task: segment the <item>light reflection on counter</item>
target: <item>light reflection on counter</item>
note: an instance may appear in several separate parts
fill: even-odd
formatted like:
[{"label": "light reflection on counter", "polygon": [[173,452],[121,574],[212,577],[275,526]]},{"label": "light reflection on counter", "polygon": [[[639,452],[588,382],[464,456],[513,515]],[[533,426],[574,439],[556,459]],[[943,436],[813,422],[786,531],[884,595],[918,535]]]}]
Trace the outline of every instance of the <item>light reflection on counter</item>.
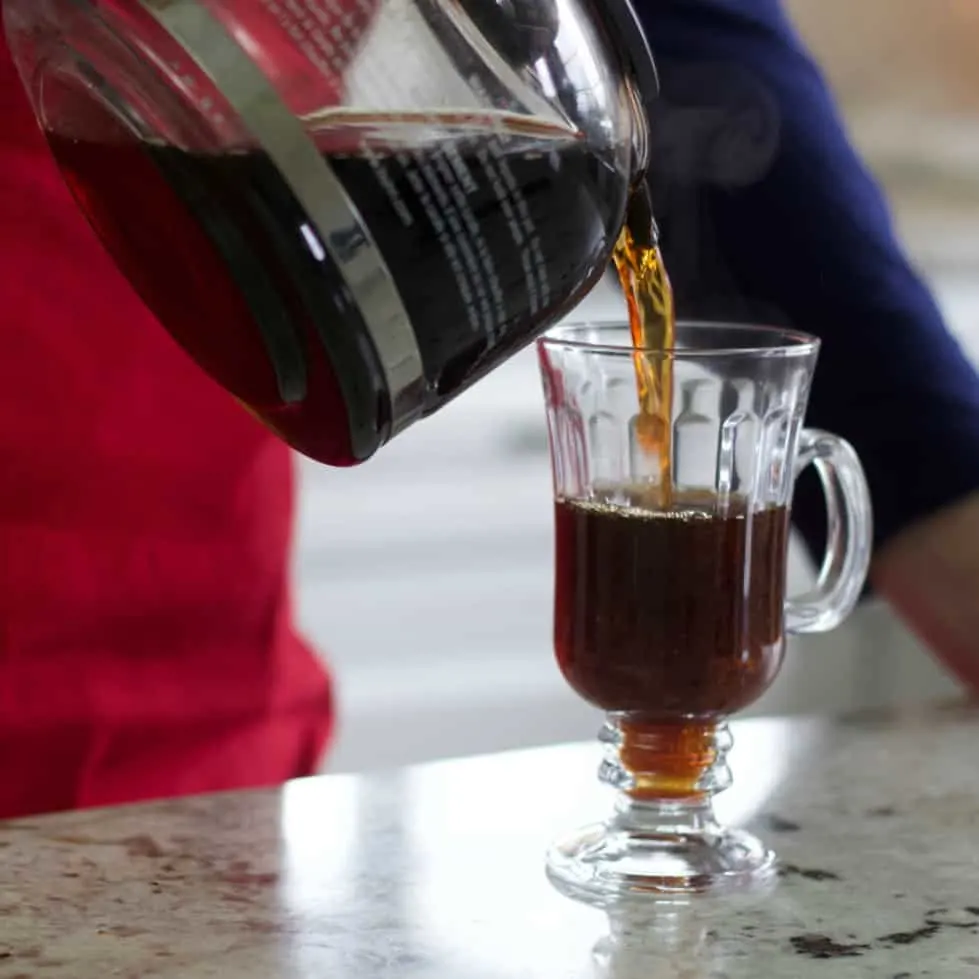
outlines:
[{"label": "light reflection on counter", "polygon": [[731,787],[716,798],[716,812],[721,822],[728,825],[746,825],[763,812],[772,797],[785,781],[805,768],[805,757],[815,751],[830,729],[829,721],[814,718],[794,719],[762,717],[733,722],[731,726],[735,742],[728,758],[734,779]]},{"label": "light reflection on counter", "polygon": [[731,932],[737,933],[736,917],[771,904],[772,897],[777,891],[776,885],[770,882],[754,890],[714,895],[671,896],[640,903],[609,916],[605,933],[592,949],[592,969],[588,979],[715,979],[733,974],[740,965],[731,960],[744,958],[736,954],[729,939]]},{"label": "light reflection on counter", "polygon": [[403,773],[395,772],[360,778],[348,776],[306,780],[286,786],[281,809],[282,869],[280,900],[284,917],[291,932],[290,953],[294,975],[319,979],[335,976],[367,977],[400,976],[409,963],[425,962],[424,934],[415,936],[409,926],[412,894],[417,876],[426,872],[426,867],[417,865],[404,841],[405,790]]},{"label": "light reflection on counter", "polygon": [[[605,798],[593,782],[598,752],[590,746],[574,745],[469,760],[456,768],[453,762],[432,765],[410,772],[406,792],[406,842],[423,868],[411,907],[412,922],[438,950],[439,960],[445,962],[446,974],[485,979],[512,979],[516,950],[532,959],[545,944],[553,957],[548,970],[556,977],[581,975],[580,968],[589,963],[593,944],[603,931],[603,917],[590,909],[574,906],[555,893],[544,878],[542,858],[550,838],[570,819],[601,813]],[[488,922],[499,932],[499,944],[487,949],[484,938]],[[472,948],[480,947],[479,973],[473,974]]]},{"label": "light reflection on counter", "polygon": [[708,941],[709,925],[687,907],[664,903],[654,915],[610,920],[608,934],[602,937],[593,950],[595,979],[706,979],[723,974],[723,957]]},{"label": "light reflection on counter", "polygon": [[362,782],[353,776],[335,776],[330,779],[304,780],[284,785],[281,795],[280,828],[282,846],[281,861],[281,892],[284,905],[291,912],[306,912],[313,907],[327,913],[330,907],[343,907],[350,901],[357,873],[356,863],[362,829],[361,808]]}]

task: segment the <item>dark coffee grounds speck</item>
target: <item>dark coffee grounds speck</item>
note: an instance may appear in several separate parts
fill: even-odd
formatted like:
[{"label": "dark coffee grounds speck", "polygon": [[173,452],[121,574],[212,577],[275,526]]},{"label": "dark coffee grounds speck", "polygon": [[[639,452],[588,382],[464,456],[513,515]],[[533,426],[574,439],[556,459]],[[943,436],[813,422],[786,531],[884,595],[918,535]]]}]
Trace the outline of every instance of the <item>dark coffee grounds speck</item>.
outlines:
[{"label": "dark coffee grounds speck", "polygon": [[830,959],[862,956],[864,952],[870,949],[870,945],[857,943],[838,943],[826,935],[809,933],[791,937],[790,942],[795,952],[800,955],[805,955],[815,959]]}]

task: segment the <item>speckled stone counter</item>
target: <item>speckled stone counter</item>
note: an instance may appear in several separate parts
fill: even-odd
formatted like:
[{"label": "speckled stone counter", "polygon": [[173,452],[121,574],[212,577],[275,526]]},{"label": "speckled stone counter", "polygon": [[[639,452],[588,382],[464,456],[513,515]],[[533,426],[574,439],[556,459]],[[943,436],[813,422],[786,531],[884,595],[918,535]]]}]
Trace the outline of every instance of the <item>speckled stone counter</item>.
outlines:
[{"label": "speckled stone counter", "polygon": [[783,858],[781,877],[773,892],[744,899],[720,898],[658,906],[645,915],[615,921],[556,895],[542,876],[542,851],[553,833],[603,811],[609,800],[594,780],[597,747],[571,746],[449,762],[372,777],[329,777],[293,784],[278,792],[224,796],[0,824],[0,978],[141,977],[292,979],[587,979],[734,979],[850,977],[888,979],[979,977],[979,715],[959,709],[850,722],[761,720],[735,724],[734,787],[720,799],[720,814],[763,833]]}]

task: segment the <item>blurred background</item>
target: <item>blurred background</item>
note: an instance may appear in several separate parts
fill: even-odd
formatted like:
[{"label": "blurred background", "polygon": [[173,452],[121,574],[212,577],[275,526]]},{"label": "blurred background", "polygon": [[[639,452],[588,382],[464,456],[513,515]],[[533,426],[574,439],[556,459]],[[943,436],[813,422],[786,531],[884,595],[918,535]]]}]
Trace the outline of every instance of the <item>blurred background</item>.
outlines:
[{"label": "blurred background", "polygon": [[[302,462],[302,500],[296,573],[302,623],[312,641],[327,654],[337,677],[341,735],[328,766],[331,770],[368,769],[456,755],[594,736],[599,719],[564,686],[551,655],[551,519],[550,484],[541,398],[533,352],[526,352],[434,418],[400,438],[360,471],[327,470]],[[934,289],[956,334],[973,357],[979,356],[979,4],[970,0],[790,0],[786,4],[838,95],[854,140],[889,194],[903,240]],[[835,634],[793,641],[782,676],[754,713],[823,712],[948,696],[957,689],[888,612],[871,601]],[[793,551],[792,585],[803,589],[812,572],[797,546]],[[587,300],[591,310],[618,309],[619,299],[601,288]]]}]

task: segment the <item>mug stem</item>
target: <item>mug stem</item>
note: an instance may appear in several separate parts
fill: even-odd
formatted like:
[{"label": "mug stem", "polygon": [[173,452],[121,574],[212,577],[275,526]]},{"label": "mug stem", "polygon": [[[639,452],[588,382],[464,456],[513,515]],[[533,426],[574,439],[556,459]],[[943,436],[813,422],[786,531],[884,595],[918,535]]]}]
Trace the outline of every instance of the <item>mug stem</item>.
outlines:
[{"label": "mug stem", "polygon": [[554,845],[548,855],[548,875],[557,888],[569,896],[605,908],[619,906],[633,896],[709,891],[771,880],[775,857],[759,840],[744,831],[723,828],[714,815],[713,797],[732,783],[726,759],[733,741],[726,723],[649,724],[621,716],[610,716],[599,735],[605,751],[598,778],[618,792],[613,812],[604,823],[584,828]]},{"label": "mug stem", "polygon": [[705,841],[715,838],[721,831],[714,813],[713,797],[731,785],[731,773],[726,761],[733,740],[727,723],[655,725],[610,717],[598,735],[605,748],[605,757],[599,769],[599,780],[619,791],[611,824],[624,831],[661,839],[698,838]]}]

